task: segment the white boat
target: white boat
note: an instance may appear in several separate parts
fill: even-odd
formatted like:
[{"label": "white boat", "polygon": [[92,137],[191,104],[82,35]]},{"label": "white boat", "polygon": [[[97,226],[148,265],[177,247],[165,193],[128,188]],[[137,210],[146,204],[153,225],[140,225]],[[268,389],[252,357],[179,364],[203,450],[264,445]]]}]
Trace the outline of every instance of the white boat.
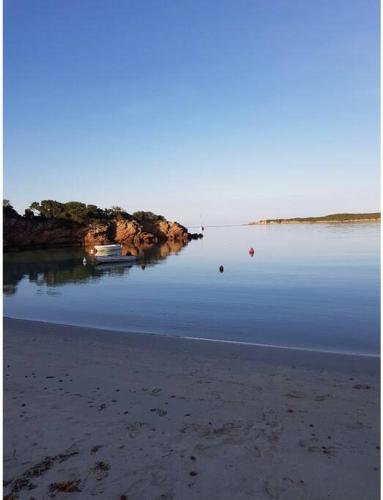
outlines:
[{"label": "white boat", "polygon": [[133,262],[137,260],[137,256],[97,256],[96,254],[95,259],[95,263],[98,264],[118,263],[119,262]]},{"label": "white boat", "polygon": [[122,245],[118,244],[109,244],[107,245],[95,245],[95,247],[94,247],[97,253],[108,253],[113,252],[120,251],[122,247]]}]

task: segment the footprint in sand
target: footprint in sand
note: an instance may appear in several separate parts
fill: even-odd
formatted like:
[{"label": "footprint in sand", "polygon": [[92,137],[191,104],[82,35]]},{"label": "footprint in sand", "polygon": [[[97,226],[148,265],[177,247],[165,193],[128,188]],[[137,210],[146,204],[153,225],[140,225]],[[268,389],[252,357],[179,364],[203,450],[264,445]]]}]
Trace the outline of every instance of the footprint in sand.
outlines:
[{"label": "footprint in sand", "polygon": [[304,399],[306,396],[304,392],[300,391],[292,391],[290,392],[285,394],[286,397],[298,399]]},{"label": "footprint in sand", "polygon": [[305,493],[304,482],[303,480],[294,480],[288,477],[283,477],[283,479],[275,478],[270,478],[265,481],[264,488],[266,493],[269,497],[273,499],[285,498],[287,493],[289,498],[293,498],[297,500],[302,500],[307,498]]},{"label": "footprint in sand", "polygon": [[145,432],[149,428],[149,424],[145,423],[147,422],[143,422],[135,421],[137,422],[129,423],[127,427],[127,428],[129,435],[129,437],[134,438],[136,438],[140,433]]},{"label": "footprint in sand", "polygon": [[104,446],[102,445],[96,445],[92,447],[90,451],[91,454],[98,453],[96,452]]},{"label": "footprint in sand", "polygon": [[110,468],[110,465],[107,463],[102,461],[98,461],[91,471],[95,473],[96,480],[100,481],[108,476]]},{"label": "footprint in sand", "polygon": [[326,455],[333,456],[337,455],[336,454],[336,448],[332,446],[320,446],[318,438],[310,438],[309,442],[302,440],[299,441],[298,444],[300,447],[304,448],[309,452],[321,452]]},{"label": "footprint in sand", "polygon": [[314,396],[314,400],[318,402],[323,401],[331,397],[330,396],[329,394],[324,394],[322,395],[316,395]]},{"label": "footprint in sand", "polygon": [[167,415],[167,411],[159,408],[153,408],[149,410],[152,412],[156,412],[158,416],[162,416],[160,417]]}]

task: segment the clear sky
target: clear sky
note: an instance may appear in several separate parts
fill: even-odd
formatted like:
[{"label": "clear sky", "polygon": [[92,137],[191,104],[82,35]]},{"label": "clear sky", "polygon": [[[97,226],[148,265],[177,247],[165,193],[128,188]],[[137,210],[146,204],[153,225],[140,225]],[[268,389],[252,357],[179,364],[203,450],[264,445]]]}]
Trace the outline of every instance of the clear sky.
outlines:
[{"label": "clear sky", "polygon": [[240,222],[261,218],[317,215],[340,211],[374,211],[379,210],[379,0],[63,0],[4,0],[4,194],[20,212],[36,199],[81,200],[104,207],[119,205],[131,212],[139,209],[150,210],[189,225]]}]

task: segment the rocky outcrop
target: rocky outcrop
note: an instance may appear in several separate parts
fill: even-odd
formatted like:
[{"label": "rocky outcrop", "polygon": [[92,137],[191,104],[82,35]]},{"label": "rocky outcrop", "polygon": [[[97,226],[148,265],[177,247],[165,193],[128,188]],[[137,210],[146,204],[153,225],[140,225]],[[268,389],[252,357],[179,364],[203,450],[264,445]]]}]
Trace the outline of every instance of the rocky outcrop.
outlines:
[{"label": "rocky outcrop", "polygon": [[176,222],[160,221],[156,222],[150,221],[145,221],[139,222],[135,220],[128,221],[124,219],[117,219],[112,225],[111,230],[113,234],[110,235],[112,241],[123,244],[132,243],[135,245],[163,243],[168,240],[173,241],[181,241],[185,242],[189,240],[189,234],[186,228],[180,224]]},{"label": "rocky outcrop", "polygon": [[141,221],[119,218],[108,220],[94,219],[85,224],[79,224],[69,220],[57,219],[46,219],[39,217],[26,218],[22,217],[10,217],[4,216],[3,225],[3,233],[4,251],[11,250],[70,246],[93,246],[97,244],[118,243],[135,246],[156,244],[168,241],[179,241],[185,243],[195,236],[188,233],[187,229],[179,223],[162,220],[158,221]]},{"label": "rocky outcrop", "polygon": [[189,240],[198,239],[199,239],[203,238],[203,234],[201,233],[189,233],[188,238],[189,236]]},{"label": "rocky outcrop", "polygon": [[119,243],[127,241],[134,241],[135,237],[137,237],[141,233],[143,233],[143,228],[138,222],[134,220],[130,221],[124,220],[118,220],[115,225],[115,229],[114,240]]},{"label": "rocky outcrop", "polygon": [[79,229],[78,236],[78,241],[75,241],[77,245],[91,246],[95,244],[105,244],[110,243],[111,230],[109,221],[97,221],[89,224],[83,228]]},{"label": "rocky outcrop", "polygon": [[41,220],[40,218],[30,219],[26,219],[21,217],[15,218],[4,217],[3,222],[3,245],[5,251],[15,249],[40,248],[52,246],[77,246],[81,245],[82,235],[79,227],[71,222],[51,220]]}]

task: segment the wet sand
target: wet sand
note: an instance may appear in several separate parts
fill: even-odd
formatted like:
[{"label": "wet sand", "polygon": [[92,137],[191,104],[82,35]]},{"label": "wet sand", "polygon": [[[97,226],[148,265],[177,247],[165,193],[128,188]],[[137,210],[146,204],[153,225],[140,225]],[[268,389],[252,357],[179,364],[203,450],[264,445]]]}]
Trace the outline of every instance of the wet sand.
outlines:
[{"label": "wet sand", "polygon": [[4,319],[4,493],[8,499],[90,498],[139,500],[204,499],[358,500],[379,498],[379,392],[378,381],[379,359],[372,358],[215,343],[149,335],[127,334],[20,320]]}]

